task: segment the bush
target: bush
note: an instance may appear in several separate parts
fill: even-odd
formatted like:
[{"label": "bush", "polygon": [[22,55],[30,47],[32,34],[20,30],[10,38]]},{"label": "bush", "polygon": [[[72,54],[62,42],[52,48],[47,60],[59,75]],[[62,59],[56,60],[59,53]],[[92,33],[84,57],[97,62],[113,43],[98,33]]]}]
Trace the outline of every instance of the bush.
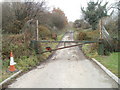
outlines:
[{"label": "bush", "polygon": [[47,39],[51,37],[51,33],[49,29],[46,27],[42,25],[40,26],[39,27],[39,37],[42,39]]},{"label": "bush", "polygon": [[94,43],[90,44],[90,52],[92,53],[98,50],[98,43]]},{"label": "bush", "polygon": [[84,32],[79,32],[77,36],[77,39],[80,40],[84,40],[88,39],[88,37],[86,33]]},{"label": "bush", "polygon": [[[34,47],[33,50],[31,46],[30,48],[30,44],[31,38],[28,39],[28,41],[24,41],[24,35],[23,34],[19,35],[21,34],[17,35],[3,35],[2,47],[2,51],[3,61],[5,59],[9,59],[10,55],[10,51],[12,51],[14,55],[15,58],[19,58],[23,56],[27,56],[28,57],[35,54]],[[38,50],[41,51],[41,45],[42,44],[38,43]]]},{"label": "bush", "polygon": [[56,33],[52,33],[52,39],[56,40],[57,38],[57,34]]}]

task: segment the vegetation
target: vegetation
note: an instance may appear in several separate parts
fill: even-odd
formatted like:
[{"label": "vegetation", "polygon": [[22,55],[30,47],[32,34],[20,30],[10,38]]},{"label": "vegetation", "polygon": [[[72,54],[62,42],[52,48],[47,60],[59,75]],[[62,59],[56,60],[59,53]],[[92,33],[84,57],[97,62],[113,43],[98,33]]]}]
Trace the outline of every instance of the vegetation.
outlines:
[{"label": "vegetation", "polygon": [[[98,55],[98,43],[91,43],[93,44],[88,44],[82,45],[82,50],[87,57],[90,58],[95,58],[97,60],[112,72],[117,76],[120,77],[118,70],[118,68],[119,70],[118,65],[120,65],[120,63],[118,61],[118,57],[120,53],[120,52],[113,52],[108,55],[102,55],[104,56]],[[75,39],[78,40],[79,40],[79,34],[79,33],[84,32],[85,35],[84,39],[82,39],[83,40],[86,39],[84,40],[90,41],[91,39],[93,41],[98,39],[99,37],[99,31],[98,30],[92,31],[94,30],[79,30],[77,31],[76,31],[74,36],[76,36]],[[85,39],[85,36],[86,37],[90,37],[88,38]],[[81,38],[83,37],[80,37]]]},{"label": "vegetation", "polygon": [[[2,66],[2,77],[0,81],[1,82],[2,81],[14,73],[10,73],[6,72],[8,70],[10,62],[10,51],[12,51],[14,56],[14,59],[17,64],[15,65],[17,69],[25,71],[27,71],[38,65],[42,61],[46,60],[51,53],[51,52],[46,53],[42,54],[36,54],[34,49],[30,47],[30,45],[31,41],[36,39],[36,20],[38,20],[38,34],[39,40],[61,40],[65,32],[65,29],[68,23],[67,24],[67,19],[64,13],[61,9],[56,9],[54,8],[52,12],[48,10],[48,8],[45,1],[34,2],[30,2],[24,1],[26,2],[2,2],[2,8],[4,12],[2,14],[2,31],[3,35],[2,42],[2,55],[3,57],[1,61],[3,65]],[[45,48],[49,46],[52,48],[54,48],[59,44],[57,43],[52,44],[50,43],[46,44],[42,43],[38,43],[38,48],[39,52],[45,51],[46,50]],[[53,19],[56,19],[56,22],[54,22],[55,20]]]},{"label": "vegetation", "polygon": [[105,66],[117,76],[120,78],[120,75],[118,73],[118,69],[119,71],[118,67],[120,64],[118,61],[118,57],[120,53],[118,52],[114,52],[116,53],[111,53],[110,55],[105,57],[106,56],[99,57],[101,56],[99,56],[95,58]]},{"label": "vegetation", "polygon": [[86,4],[88,5],[85,11],[83,7],[81,9],[84,15],[84,19],[91,25],[93,30],[96,30],[97,26],[97,24],[98,24],[100,19],[103,17],[109,16],[108,15],[108,11],[106,7],[108,3],[107,1],[104,5],[102,5],[102,1],[98,2],[100,1],[95,2],[91,1]]},{"label": "vegetation", "polygon": [[91,45],[87,44],[85,45],[83,45],[82,49],[84,53],[85,53],[87,57],[91,58],[95,58],[97,60],[112,72],[117,76],[120,78],[120,76],[118,70],[119,70],[118,67],[120,64],[118,61],[118,57],[120,53],[120,52],[114,52],[112,53],[108,56],[102,56],[98,55],[97,50],[97,49],[92,50],[94,49],[90,49],[93,47]]},{"label": "vegetation", "polygon": [[77,39],[80,40],[84,40],[88,39],[87,34],[83,32],[79,32],[77,36]]},{"label": "vegetation", "polygon": [[[43,54],[36,54],[34,49],[30,47],[30,43],[32,40],[36,40],[36,33],[37,25],[36,20],[38,20],[38,29],[39,33],[38,34],[39,40],[61,40],[66,30],[65,29],[66,27],[71,28],[74,24],[74,28],[77,28],[75,35],[76,40],[98,40],[99,36],[99,32],[97,28],[98,23],[101,18],[108,16],[108,11],[106,7],[107,7],[108,2],[107,2],[103,5],[102,6],[102,1],[98,2],[89,1],[88,6],[84,11],[84,8],[81,8],[82,11],[84,16],[84,19],[79,19],[77,20],[73,23],[71,22],[68,26],[68,21],[66,16],[64,12],[59,8],[55,8],[51,11],[49,11],[45,1],[43,0],[42,0],[38,2],[29,2],[25,0],[25,2],[2,2],[2,13],[2,35],[3,39],[2,40],[2,60],[0,60],[0,64],[3,63],[3,67],[1,72],[2,74],[2,80],[0,80],[0,82],[7,78],[8,77],[14,73],[9,73],[5,71],[9,69],[10,58],[9,54],[11,50],[12,51],[14,55],[15,62],[17,62],[16,68],[19,69],[23,69],[21,70],[27,71],[38,65],[41,61],[46,60],[51,53],[52,52],[48,52]],[[118,76],[118,72],[115,70],[118,69],[117,64],[117,53],[111,53],[110,56],[99,56],[97,53],[98,45],[99,44],[96,43],[92,44],[84,45],[82,48],[85,53],[88,57],[93,58],[93,57],[97,59],[114,73]],[[116,37],[118,33],[117,28],[117,24],[120,20],[119,21],[120,17],[114,16],[114,18],[107,18],[106,22],[102,21],[105,23],[105,27],[107,28],[108,32],[112,33],[112,37],[119,39]],[[59,44],[55,43],[54,44],[48,43],[38,43],[38,48],[39,52],[45,51],[47,46],[48,47],[54,48]],[[119,9],[118,4],[114,6],[118,9]],[[117,13],[118,16],[120,13]],[[92,26],[92,31],[91,29]]]},{"label": "vegetation", "polygon": [[[18,70],[22,70],[27,71],[38,65],[43,61],[47,59],[50,54],[51,56],[51,53],[49,52],[42,54],[40,54],[36,55],[34,50],[32,49],[30,49],[30,47],[28,43],[23,42],[23,43],[21,42],[22,38],[21,39],[22,35],[21,36],[19,35],[7,35],[7,39],[6,37],[7,40],[3,41],[3,49],[2,53],[3,57],[3,60],[1,61],[3,66],[2,69],[2,76],[1,80],[2,78],[1,82],[2,81],[15,73],[13,73],[5,72],[8,70],[10,63],[10,51],[12,51],[14,56],[14,59],[17,64],[15,65]],[[39,43],[39,50],[42,51],[46,51],[46,47],[48,47],[48,46],[52,48],[53,49],[54,47],[55,49],[58,44],[59,43],[47,43],[49,44],[43,43]],[[58,34],[58,40],[61,40],[64,34],[64,32],[60,34]],[[50,38],[49,38],[49,40],[54,40]],[[14,40],[12,40],[12,42],[11,39],[14,38]],[[11,41],[10,42],[6,42],[6,41]]]},{"label": "vegetation", "polygon": [[[108,53],[108,47],[110,50],[110,48],[107,43],[106,46],[104,41],[105,49],[105,53],[107,54],[100,56],[102,55],[98,55],[98,43],[88,44],[86,44],[82,46],[82,50],[87,57],[91,58],[95,58],[97,60],[112,72],[117,76],[120,78],[119,70],[118,65],[120,65],[120,62],[118,62],[118,57],[120,53],[119,50],[119,40],[118,35],[119,31],[118,27],[119,28],[118,22],[119,24],[119,10],[120,12],[119,6],[120,2],[117,2],[107,8],[108,2],[106,2],[103,6],[102,1],[98,2],[100,1],[95,2],[91,1],[88,3],[88,7],[85,9],[82,7],[81,9],[83,13],[83,17],[84,17],[83,21],[87,21],[92,27],[93,30],[90,29],[90,26],[88,29],[84,29],[82,23],[81,25],[81,20],[77,20],[74,22],[75,30],[75,37],[73,37],[77,40],[84,40],[91,41],[89,40],[95,41],[93,40],[98,40],[100,36],[99,31],[97,26],[99,22],[100,19],[103,18],[102,21],[103,27],[104,25],[109,34],[109,36],[113,39],[109,43],[113,46],[115,46],[111,48],[115,50],[113,51]],[[111,13],[111,16],[107,17],[108,15],[108,11],[112,8],[114,8],[114,14]],[[82,25],[82,29],[81,27]]]},{"label": "vegetation", "polygon": [[85,21],[86,20],[80,19],[82,20],[77,19],[77,21],[76,19],[73,25],[75,25],[72,27],[76,28],[80,28],[87,29],[91,27],[90,24]]},{"label": "vegetation", "polygon": [[99,36],[99,30],[95,30],[95,31],[87,29],[77,29],[79,30],[75,30],[75,39],[78,40],[88,40],[90,41],[93,40],[91,41],[98,40]]},{"label": "vegetation", "polygon": [[[75,21],[73,26],[78,30],[78,35],[76,36],[78,40],[98,40],[100,36],[99,34],[98,36],[99,31],[97,30],[100,30],[100,24],[98,28],[98,26],[99,20],[102,19],[102,26],[103,26],[102,28],[103,32],[102,33],[104,40],[104,44],[106,49],[105,51],[107,55],[108,53],[106,51],[112,52],[116,51],[120,51],[119,42],[118,34],[119,32],[118,27],[119,27],[118,23],[119,17],[118,18],[119,14],[119,2],[114,3],[109,6],[107,6],[108,4],[108,2],[104,3],[106,4],[102,4],[102,1],[96,1],[98,2],[91,1],[86,4],[88,5],[86,9],[82,8],[84,7],[81,8],[83,15],[84,18],[79,20],[77,20]],[[92,28],[88,27],[86,28],[88,29],[83,31],[85,24],[81,24],[84,22],[88,22]],[[114,13],[111,13],[109,16],[108,13],[111,8],[114,10]],[[97,34],[91,31],[92,30],[96,30],[98,33]],[[106,30],[107,31],[103,30],[103,29],[104,26]],[[87,34],[88,32],[88,35],[85,35],[85,33]],[[88,24],[87,26],[89,26]],[[106,35],[105,33],[106,32]]]},{"label": "vegetation", "polygon": [[38,30],[39,28],[39,38],[44,40],[50,38],[51,38],[51,34],[52,34],[50,30],[46,27],[42,25],[40,26],[39,26]]},{"label": "vegetation", "polygon": [[52,12],[52,16],[53,14],[52,19],[53,25],[59,29],[63,29],[68,23],[67,18],[62,10],[59,8],[56,9],[55,7]]},{"label": "vegetation", "polygon": [[[4,11],[2,16],[2,33],[9,33],[16,34],[23,33],[25,31],[26,27],[28,27],[28,24],[33,27],[33,24],[35,27],[36,23],[35,20],[37,19],[39,23],[39,25],[43,25],[51,30],[55,27],[58,29],[62,29],[65,28],[65,27],[68,23],[67,18],[62,10],[58,8],[56,9],[55,7],[52,11],[48,11],[48,8],[45,1],[41,0],[43,1],[35,2],[26,2],[28,1],[22,2],[2,2],[2,10]],[[26,24],[27,21],[27,25]]]}]

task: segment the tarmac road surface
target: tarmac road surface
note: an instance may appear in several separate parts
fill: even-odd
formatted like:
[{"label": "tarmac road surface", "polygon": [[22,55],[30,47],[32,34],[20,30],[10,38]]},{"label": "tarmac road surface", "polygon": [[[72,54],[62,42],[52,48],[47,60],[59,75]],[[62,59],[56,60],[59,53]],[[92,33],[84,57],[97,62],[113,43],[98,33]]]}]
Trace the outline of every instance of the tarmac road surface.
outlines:
[{"label": "tarmac road surface", "polygon": [[[98,66],[93,62],[85,57],[79,48],[80,47],[72,47],[70,48],[62,49],[55,52],[55,54],[46,62],[39,66],[35,69],[30,71],[22,76],[16,79],[16,80],[13,84],[9,85],[9,88],[118,88],[118,84],[112,79]],[[63,37],[63,41],[67,40],[73,40],[73,33],[71,32],[72,33],[68,33]],[[63,47],[64,45],[65,44],[60,44],[59,47]],[[73,44],[67,43],[66,46],[68,45],[72,45]]]}]

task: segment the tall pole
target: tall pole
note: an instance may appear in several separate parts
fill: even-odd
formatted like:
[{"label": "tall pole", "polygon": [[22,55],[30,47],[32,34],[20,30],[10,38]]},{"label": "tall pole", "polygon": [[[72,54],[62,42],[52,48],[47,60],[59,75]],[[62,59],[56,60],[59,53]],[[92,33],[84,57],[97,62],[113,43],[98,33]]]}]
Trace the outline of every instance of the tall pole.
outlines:
[{"label": "tall pole", "polygon": [[104,55],[104,46],[102,34],[102,20],[101,18],[99,24],[99,28],[100,36],[99,41],[98,54],[100,55]]},{"label": "tall pole", "polygon": [[39,53],[38,42],[38,20],[36,20],[36,36],[35,49],[37,55]]},{"label": "tall pole", "polygon": [[100,19],[100,24],[99,22],[100,30],[100,39],[102,39],[102,19]]},{"label": "tall pole", "polygon": [[36,34],[36,41],[38,41],[38,20],[36,20],[37,27]]}]

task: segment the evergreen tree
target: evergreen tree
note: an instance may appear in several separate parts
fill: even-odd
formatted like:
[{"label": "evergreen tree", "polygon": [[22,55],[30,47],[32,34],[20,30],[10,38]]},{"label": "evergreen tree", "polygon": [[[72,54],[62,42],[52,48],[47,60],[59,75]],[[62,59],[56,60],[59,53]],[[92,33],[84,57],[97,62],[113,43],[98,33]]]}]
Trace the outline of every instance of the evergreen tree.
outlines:
[{"label": "evergreen tree", "polygon": [[84,17],[85,20],[91,25],[93,30],[95,30],[97,27],[97,25],[99,21],[102,17],[108,16],[107,12],[108,14],[108,12],[106,8],[106,7],[108,3],[107,1],[104,5],[101,5],[102,1],[98,2],[99,1],[95,2],[91,1],[86,4],[88,5],[85,11],[83,7],[81,9],[83,13]]}]

